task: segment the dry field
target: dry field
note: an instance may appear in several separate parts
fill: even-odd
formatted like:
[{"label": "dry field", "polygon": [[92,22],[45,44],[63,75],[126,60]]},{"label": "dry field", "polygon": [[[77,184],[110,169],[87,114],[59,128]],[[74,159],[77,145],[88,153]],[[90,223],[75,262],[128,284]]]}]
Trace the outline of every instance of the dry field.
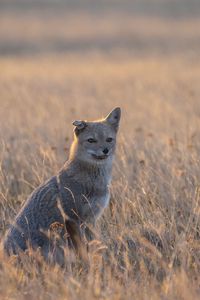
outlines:
[{"label": "dry field", "polygon": [[81,118],[94,119],[103,116],[116,106],[122,106],[122,117],[111,189],[111,202],[98,224],[97,233],[98,239],[90,247],[90,267],[86,271],[79,261],[68,262],[65,270],[49,266],[38,257],[25,257],[20,265],[14,257],[7,259],[0,252],[0,299],[34,300],[95,299],[180,299],[191,300],[199,299],[200,289],[200,82],[200,29],[200,21],[197,17],[200,10],[199,1],[166,1],[160,0],[144,1],[107,1],[84,1],[65,4],[61,2],[33,1],[0,1],[0,240],[20,207],[32,190],[46,179],[57,172],[67,158],[72,135],[72,120]]}]

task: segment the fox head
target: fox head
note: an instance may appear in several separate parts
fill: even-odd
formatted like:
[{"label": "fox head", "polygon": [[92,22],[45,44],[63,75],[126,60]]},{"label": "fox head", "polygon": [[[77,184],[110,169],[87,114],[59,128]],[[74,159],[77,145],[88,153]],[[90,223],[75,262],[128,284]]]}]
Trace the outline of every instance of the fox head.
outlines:
[{"label": "fox head", "polygon": [[89,121],[74,121],[73,124],[75,126],[74,133],[74,141],[71,148],[70,155],[71,158],[77,158],[77,159],[85,162],[94,164],[95,163],[102,164],[108,161],[108,160],[112,161],[113,155],[115,151],[116,143],[116,139],[121,113],[121,108],[115,108],[104,118],[100,120],[88,122]]}]

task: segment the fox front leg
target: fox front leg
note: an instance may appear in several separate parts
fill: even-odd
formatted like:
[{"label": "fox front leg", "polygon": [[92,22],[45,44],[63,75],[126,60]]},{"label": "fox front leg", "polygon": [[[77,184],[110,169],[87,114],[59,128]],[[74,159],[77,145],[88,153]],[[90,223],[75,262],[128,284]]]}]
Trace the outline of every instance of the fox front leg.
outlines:
[{"label": "fox front leg", "polygon": [[80,257],[83,261],[87,261],[87,244],[85,238],[84,231],[81,225],[74,221],[70,219],[67,219],[65,222],[66,230],[69,235],[69,240],[72,247],[75,251],[79,258]]},{"label": "fox front leg", "polygon": [[88,224],[85,225],[85,236],[87,241],[89,242],[95,239],[96,239],[95,228],[95,222]]}]

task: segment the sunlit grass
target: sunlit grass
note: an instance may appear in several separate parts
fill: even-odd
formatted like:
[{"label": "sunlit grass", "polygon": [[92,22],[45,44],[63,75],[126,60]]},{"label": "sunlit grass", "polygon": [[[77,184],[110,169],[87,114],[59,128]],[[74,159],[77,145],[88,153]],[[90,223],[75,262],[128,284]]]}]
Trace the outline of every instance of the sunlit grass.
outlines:
[{"label": "sunlit grass", "polygon": [[93,57],[92,62],[82,61],[79,56],[72,56],[69,63],[67,55],[60,58],[25,60],[21,63],[17,60],[1,60],[0,64],[5,67],[5,73],[1,75],[1,174],[1,203],[0,212],[1,238],[21,205],[33,189],[58,170],[67,157],[72,134],[71,121],[76,118],[93,119],[107,114],[109,110],[119,104],[122,108],[122,118],[111,191],[111,202],[97,227],[97,240],[90,248],[90,268],[85,269],[79,261],[70,256],[65,270],[46,265],[38,255],[24,256],[21,263],[17,262],[17,258],[1,259],[0,276],[1,297],[11,299],[90,299],[95,297],[111,299],[160,299],[160,297],[184,299],[198,299],[199,258],[200,249],[199,242],[199,184],[200,180],[199,165],[199,111],[198,87],[196,83],[196,74],[200,67],[191,63],[186,71],[180,59],[176,61],[159,59],[112,61],[105,57]]}]

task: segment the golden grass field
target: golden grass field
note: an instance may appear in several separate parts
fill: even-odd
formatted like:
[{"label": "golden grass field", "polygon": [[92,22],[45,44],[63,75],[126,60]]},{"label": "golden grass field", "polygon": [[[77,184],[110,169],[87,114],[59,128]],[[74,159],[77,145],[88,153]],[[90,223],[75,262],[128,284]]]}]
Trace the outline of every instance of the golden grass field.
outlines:
[{"label": "golden grass field", "polygon": [[0,240],[22,204],[34,188],[58,171],[68,156],[69,147],[73,136],[72,120],[77,119],[91,120],[104,116],[115,106],[123,108],[111,189],[111,202],[98,224],[97,232],[98,240],[91,245],[89,254],[90,266],[86,271],[78,260],[69,261],[65,269],[50,266],[35,256],[25,257],[20,265],[14,257],[6,258],[0,252],[0,299],[34,300],[89,299],[180,299],[191,300],[199,299],[200,291],[200,82],[200,30],[200,21],[196,15],[200,10],[200,5],[194,0],[190,2],[177,0],[168,7],[165,0],[152,0],[152,6],[143,1],[133,1],[136,6],[118,1],[116,6],[110,0],[108,7],[104,1],[70,6],[44,2],[42,6],[32,5],[30,0],[27,5],[16,6],[16,1],[0,2],[0,193]]}]

